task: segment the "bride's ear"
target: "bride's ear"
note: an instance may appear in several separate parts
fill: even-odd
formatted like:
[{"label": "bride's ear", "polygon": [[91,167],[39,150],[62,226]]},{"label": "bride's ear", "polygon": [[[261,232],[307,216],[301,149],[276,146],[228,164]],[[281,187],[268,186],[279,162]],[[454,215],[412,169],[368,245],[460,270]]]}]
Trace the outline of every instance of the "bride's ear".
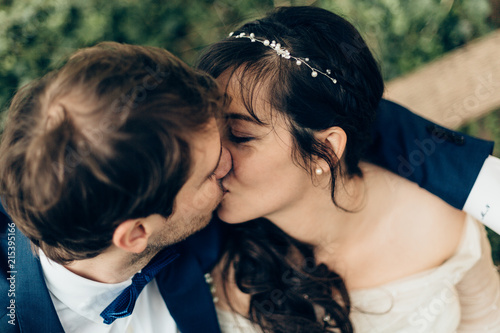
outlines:
[{"label": "bride's ear", "polygon": [[322,131],[321,131],[316,134],[317,139],[328,146],[336,154],[333,157],[338,159],[338,161],[342,159],[343,154],[344,154],[347,141],[347,136],[345,132],[342,128],[338,127],[331,127],[327,129]]}]

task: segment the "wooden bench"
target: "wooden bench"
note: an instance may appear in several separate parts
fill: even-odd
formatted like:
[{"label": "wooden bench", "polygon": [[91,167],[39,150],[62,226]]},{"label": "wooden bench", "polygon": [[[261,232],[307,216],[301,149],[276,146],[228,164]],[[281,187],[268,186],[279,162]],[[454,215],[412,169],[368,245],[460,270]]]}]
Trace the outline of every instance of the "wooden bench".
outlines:
[{"label": "wooden bench", "polygon": [[438,59],[411,73],[393,80],[387,83],[385,97],[407,107],[420,115],[446,127],[455,128],[473,119],[500,108],[500,30],[496,30],[488,35],[473,41],[458,49],[450,52]]}]

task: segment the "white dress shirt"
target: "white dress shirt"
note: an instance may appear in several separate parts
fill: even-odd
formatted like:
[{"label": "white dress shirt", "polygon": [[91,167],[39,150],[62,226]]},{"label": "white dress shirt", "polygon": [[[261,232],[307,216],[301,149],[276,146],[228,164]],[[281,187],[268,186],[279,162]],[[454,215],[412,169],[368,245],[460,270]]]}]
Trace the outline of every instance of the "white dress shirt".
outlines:
[{"label": "white dress shirt", "polygon": [[500,159],[492,156],[489,156],[484,163],[476,180],[464,206],[463,210],[467,212],[497,233],[500,234]]},{"label": "white dress shirt", "polygon": [[68,270],[63,266],[52,261],[45,256],[43,251],[39,251],[41,264],[46,284],[60,321],[66,333],[76,332],[81,333],[178,333],[176,325],[168,310],[160,293],[155,279],[146,285],[137,299],[133,313],[127,317],[117,319],[110,325],[104,324],[100,314],[123,290],[131,284],[131,278],[126,281],[115,284],[101,283],[84,278]]}]

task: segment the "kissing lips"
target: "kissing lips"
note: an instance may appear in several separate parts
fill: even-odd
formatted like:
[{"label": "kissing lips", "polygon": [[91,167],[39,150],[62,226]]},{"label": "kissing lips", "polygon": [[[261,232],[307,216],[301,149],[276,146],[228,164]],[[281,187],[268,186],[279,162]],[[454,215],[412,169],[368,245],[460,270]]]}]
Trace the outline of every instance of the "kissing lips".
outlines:
[{"label": "kissing lips", "polygon": [[230,191],[228,190],[224,187],[224,186],[222,182],[222,179],[219,183],[220,187],[223,192],[223,195],[228,192]]}]

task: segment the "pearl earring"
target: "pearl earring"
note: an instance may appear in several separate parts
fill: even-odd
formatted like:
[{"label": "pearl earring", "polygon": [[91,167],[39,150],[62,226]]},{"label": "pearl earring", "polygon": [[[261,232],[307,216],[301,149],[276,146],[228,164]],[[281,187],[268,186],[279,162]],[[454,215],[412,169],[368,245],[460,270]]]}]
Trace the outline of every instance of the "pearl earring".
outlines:
[{"label": "pearl earring", "polygon": [[316,175],[320,176],[321,175],[323,174],[323,169],[319,167],[318,166],[315,170]]}]

